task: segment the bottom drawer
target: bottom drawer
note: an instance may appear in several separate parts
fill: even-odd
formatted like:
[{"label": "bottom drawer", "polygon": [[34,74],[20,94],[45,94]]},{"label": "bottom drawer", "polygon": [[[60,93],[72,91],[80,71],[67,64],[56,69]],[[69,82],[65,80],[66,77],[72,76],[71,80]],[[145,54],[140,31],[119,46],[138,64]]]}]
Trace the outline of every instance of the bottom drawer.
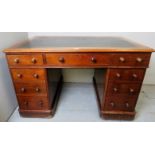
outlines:
[{"label": "bottom drawer", "polygon": [[116,97],[110,97],[106,98],[105,102],[103,106],[103,110],[108,111],[134,111],[137,100],[137,97],[136,96],[131,98],[132,97],[125,96],[121,97],[123,96],[119,95]]},{"label": "bottom drawer", "polygon": [[48,101],[48,100],[46,97],[42,97],[38,96],[40,97],[36,96],[38,97],[32,96],[25,96],[27,97],[23,96],[17,96],[19,104],[19,108],[23,110],[48,110],[50,107]]}]

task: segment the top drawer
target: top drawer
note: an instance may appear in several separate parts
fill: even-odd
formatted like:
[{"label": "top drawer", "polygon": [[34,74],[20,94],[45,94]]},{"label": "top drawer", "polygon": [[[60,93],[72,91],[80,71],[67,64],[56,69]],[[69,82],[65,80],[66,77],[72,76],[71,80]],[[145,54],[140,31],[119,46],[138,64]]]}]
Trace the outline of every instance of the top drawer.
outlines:
[{"label": "top drawer", "polygon": [[115,66],[127,66],[142,67],[148,67],[150,59],[151,54],[149,53],[130,53],[132,54],[128,53],[120,53],[116,54],[113,54],[112,61],[112,65]]},{"label": "top drawer", "polygon": [[7,55],[8,64],[11,66],[15,66],[26,65],[33,65],[31,66],[36,65],[34,66],[38,65],[42,65],[43,63],[43,58],[41,54],[34,54],[32,55]]},{"label": "top drawer", "polygon": [[89,53],[78,54],[72,53],[74,54],[70,53],[62,53],[60,54],[55,53],[51,54],[46,54],[46,61],[48,65],[57,66],[62,66],[60,67],[67,66],[107,66],[109,65],[111,60],[110,58],[110,54],[105,53],[101,54],[97,53],[99,54]]}]

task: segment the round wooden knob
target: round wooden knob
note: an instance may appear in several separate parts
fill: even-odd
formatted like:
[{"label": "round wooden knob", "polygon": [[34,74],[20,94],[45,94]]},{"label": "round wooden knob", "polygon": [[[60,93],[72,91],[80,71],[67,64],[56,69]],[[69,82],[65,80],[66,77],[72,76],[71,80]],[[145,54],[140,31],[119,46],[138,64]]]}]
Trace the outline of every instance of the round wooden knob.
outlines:
[{"label": "round wooden knob", "polygon": [[60,57],[59,60],[59,62],[64,63],[65,60],[64,57]]},{"label": "round wooden knob", "polygon": [[17,74],[18,79],[19,78],[22,78],[22,74]]},{"label": "round wooden knob", "polygon": [[37,87],[35,90],[36,92],[40,92],[40,88]]},{"label": "round wooden knob", "polygon": [[34,74],[33,77],[35,78],[39,78],[39,75],[38,74]]},{"label": "round wooden knob", "polygon": [[130,88],[130,93],[133,93],[134,91],[134,89]]},{"label": "round wooden knob", "polygon": [[31,59],[33,60],[31,60],[33,64],[34,64],[38,61],[34,58]]},{"label": "round wooden knob", "polygon": [[26,106],[28,106],[28,101],[24,101],[23,105],[24,104]]},{"label": "round wooden knob", "polygon": [[127,103],[125,104],[128,109],[129,107],[129,103]]},{"label": "round wooden knob", "polygon": [[19,63],[19,59],[17,58],[15,58],[14,61],[15,63]]},{"label": "round wooden knob", "polygon": [[116,77],[119,78],[122,76],[118,73],[116,73]]},{"label": "round wooden knob", "polygon": [[125,62],[125,58],[124,57],[120,57],[120,59],[118,59],[122,62]]},{"label": "round wooden knob", "polygon": [[96,58],[92,57],[91,59],[92,63],[96,63],[97,62]]},{"label": "round wooden knob", "polygon": [[21,88],[21,92],[25,92],[27,90],[24,88],[25,87]]},{"label": "round wooden knob", "polygon": [[137,79],[136,78],[138,77],[137,74],[133,74],[133,76],[132,74],[133,78]]},{"label": "round wooden knob", "polygon": [[41,101],[39,101],[38,105],[41,107],[43,107],[43,102]]},{"label": "round wooden knob", "polygon": [[115,106],[114,102],[112,102],[110,103],[113,108]]},{"label": "round wooden knob", "polygon": [[113,91],[116,92],[119,90],[117,88],[113,88]]},{"label": "round wooden knob", "polygon": [[143,60],[143,59],[139,57],[135,60],[138,62],[142,62]]}]

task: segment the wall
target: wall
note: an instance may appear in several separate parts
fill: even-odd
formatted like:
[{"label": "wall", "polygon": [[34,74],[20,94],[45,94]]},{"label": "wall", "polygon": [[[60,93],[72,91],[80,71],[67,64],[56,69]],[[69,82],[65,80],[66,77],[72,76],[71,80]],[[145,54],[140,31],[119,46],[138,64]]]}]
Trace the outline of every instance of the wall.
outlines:
[{"label": "wall", "polygon": [[0,32],[0,121],[7,121],[10,116],[17,106],[17,102],[14,91],[12,83],[8,69],[4,53],[2,53],[3,49],[7,48],[13,45],[14,44],[27,39],[28,38],[28,34],[25,32]]},{"label": "wall", "polygon": [[[138,42],[153,48],[155,49],[155,34],[154,32],[148,33],[150,32],[111,32],[105,33],[107,32],[101,33],[61,33],[43,32],[45,33],[38,32],[32,33],[34,32],[28,32],[29,38],[31,38],[35,36],[43,36],[60,35],[58,36],[65,35],[73,35],[93,36],[91,35],[100,36],[122,36],[133,40],[134,41]],[[64,79],[67,82],[92,82],[93,70],[89,70],[77,69],[79,70],[71,69],[65,69],[64,71],[63,69]],[[150,67],[147,71],[144,82],[146,84],[155,84],[155,54],[152,54],[151,63],[150,62]]]}]

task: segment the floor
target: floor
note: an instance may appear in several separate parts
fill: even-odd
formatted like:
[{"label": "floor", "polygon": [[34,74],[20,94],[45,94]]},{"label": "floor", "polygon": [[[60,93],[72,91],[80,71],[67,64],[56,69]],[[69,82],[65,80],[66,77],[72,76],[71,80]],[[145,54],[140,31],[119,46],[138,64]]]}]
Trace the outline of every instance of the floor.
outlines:
[{"label": "floor", "polygon": [[[99,117],[98,109],[97,104],[94,88],[92,84],[80,83],[65,83],[60,97],[58,107],[55,116],[52,118],[24,118],[20,116],[18,112],[18,107],[15,111],[11,117],[10,116],[9,122],[108,122],[112,120],[104,120]],[[139,98],[136,109],[137,113],[134,121],[137,122],[154,122],[155,120],[155,86],[149,85],[143,85]]]}]

